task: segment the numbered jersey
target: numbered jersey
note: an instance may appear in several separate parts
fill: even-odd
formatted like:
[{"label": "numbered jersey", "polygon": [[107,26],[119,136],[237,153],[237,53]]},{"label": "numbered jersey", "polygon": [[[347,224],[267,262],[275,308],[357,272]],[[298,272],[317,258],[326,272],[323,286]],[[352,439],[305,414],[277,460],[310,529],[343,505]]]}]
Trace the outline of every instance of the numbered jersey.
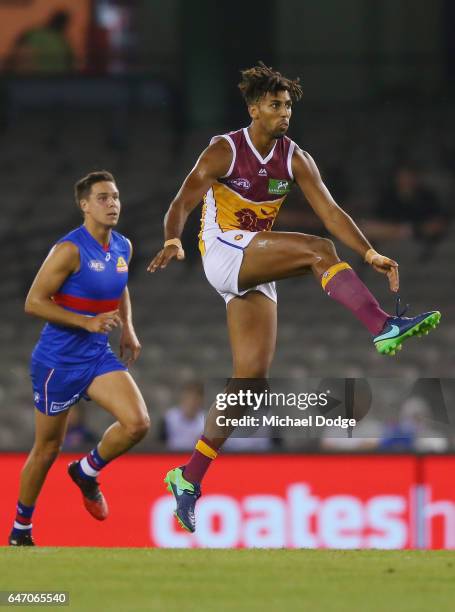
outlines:
[{"label": "numbered jersey", "polygon": [[277,140],[269,154],[264,159],[252,144],[247,127],[237,131],[214,137],[211,142],[219,138],[225,138],[231,146],[233,155],[231,165],[227,174],[216,181],[205,195],[201,223],[199,247],[204,256],[207,242],[227,231],[236,229],[253,232],[270,231],[281,206],[290,190],[293,182],[291,163],[296,144],[286,136]]},{"label": "numbered jersey", "polygon": [[[54,302],[68,310],[89,316],[117,309],[128,280],[128,263],[130,256],[130,242],[118,232],[112,232],[109,245],[103,247],[88,231],[85,227],[81,226],[60,239],[57,244],[63,242],[72,242],[79,249],[80,265],[79,270],[68,277],[53,298]],[[108,346],[108,338],[106,334],[91,333],[79,328],[73,328],[47,323],[34,350],[32,358],[51,367],[71,367],[84,365],[100,357]]]}]

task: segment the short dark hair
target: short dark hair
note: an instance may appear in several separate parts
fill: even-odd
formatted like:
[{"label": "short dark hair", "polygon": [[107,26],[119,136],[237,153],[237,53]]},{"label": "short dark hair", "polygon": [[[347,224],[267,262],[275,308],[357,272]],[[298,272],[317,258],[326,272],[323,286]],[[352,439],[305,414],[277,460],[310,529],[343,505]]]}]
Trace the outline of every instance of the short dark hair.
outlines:
[{"label": "short dark hair", "polygon": [[77,206],[80,208],[80,204],[81,200],[86,199],[90,195],[92,187],[96,183],[105,181],[110,182],[116,183],[115,179],[111,173],[105,170],[91,172],[87,175],[76,182],[74,189],[75,198]]},{"label": "short dark hair", "polygon": [[299,78],[293,80],[283,76],[272,68],[267,66],[260,60],[257,65],[251,68],[241,71],[241,81],[238,86],[247,105],[255,104],[264,96],[268,93],[275,93],[283,90],[288,91],[293,100],[298,101],[302,97],[303,93]]}]

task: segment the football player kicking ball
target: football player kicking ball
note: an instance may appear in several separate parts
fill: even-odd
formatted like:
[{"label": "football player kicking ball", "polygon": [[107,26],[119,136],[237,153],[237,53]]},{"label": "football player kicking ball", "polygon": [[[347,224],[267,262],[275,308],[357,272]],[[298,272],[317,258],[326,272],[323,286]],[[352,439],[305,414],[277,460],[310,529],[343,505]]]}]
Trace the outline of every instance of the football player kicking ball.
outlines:
[{"label": "football player kicking ball", "polygon": [[97,481],[98,474],[112,460],[124,453],[143,438],[148,431],[150,422],[142,395],[127,369],[109,347],[108,332],[121,324],[120,357],[126,356],[128,366],[138,358],[141,347],[133,327],[131,305],[127,286],[128,266],[132,252],[131,241],[113,230],[118,222],[121,209],[118,190],[113,176],[105,171],[90,173],[75,185],[76,200],[84,217],[83,225],[61,238],[52,249],[35,278],[26,300],[25,309],[27,313],[44,319],[47,323],[32,354],[31,369],[35,407],[35,442],[21,473],[19,497],[14,525],[9,537],[9,544],[13,546],[33,546],[32,519],[35,504],[49,470],[60,450],[65,434],[70,407],[83,397],[95,401],[115,418],[116,422],[107,429],[98,445],[86,456],[68,466],[69,477],[81,491],[85,507],[96,520],[105,520],[108,515],[108,507]]},{"label": "football player kicking ball", "polygon": [[[404,317],[402,312],[393,317],[381,308],[378,302],[347,262],[341,261],[331,240],[307,234],[269,231],[293,183],[297,184],[329,233],[353,250],[376,271],[387,276],[391,290],[397,293],[399,286],[398,263],[376,252],[349,215],[337,205],[322,180],[313,158],[287,137],[293,102],[300,99],[302,92],[299,82],[291,80],[261,63],[243,72],[239,86],[252,121],[248,127],[215,137],[201,155],[170,206],[165,218],[165,243],[148,268],[150,272],[166,267],[171,259],[183,257],[180,239],[188,214],[204,199],[200,238],[200,248],[207,279],[227,303],[227,318],[233,361],[232,391],[239,390],[239,379],[253,379],[265,381],[274,355],[277,323],[277,299],[275,281],[312,273],[327,295],[347,308],[370,333],[378,353],[394,355],[409,337],[425,334],[439,323],[439,311],[427,312],[411,318]],[[195,531],[195,503],[200,494],[200,482],[231,430],[216,427],[217,410],[213,405],[207,419],[204,433],[187,465],[170,471],[165,479],[177,502],[176,516],[183,527],[190,531]]]}]

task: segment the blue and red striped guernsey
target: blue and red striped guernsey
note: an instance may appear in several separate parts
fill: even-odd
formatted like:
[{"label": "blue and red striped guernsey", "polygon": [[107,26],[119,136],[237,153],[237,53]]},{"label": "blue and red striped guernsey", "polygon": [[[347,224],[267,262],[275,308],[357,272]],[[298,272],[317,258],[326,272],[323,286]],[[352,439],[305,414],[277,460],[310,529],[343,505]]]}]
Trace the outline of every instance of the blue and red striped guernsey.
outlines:
[{"label": "blue and red striped guernsey", "polygon": [[[58,243],[71,242],[78,247],[80,259],[79,270],[69,276],[53,297],[54,302],[64,308],[88,316],[92,316],[117,309],[128,280],[128,263],[130,256],[130,242],[118,232],[112,232],[110,243],[104,247],[91,235],[85,227],[81,226],[60,239]],[[72,328],[47,323],[35,348],[32,358],[51,367],[72,367],[84,364],[100,356],[109,344],[107,334],[94,334],[79,328]]]}]

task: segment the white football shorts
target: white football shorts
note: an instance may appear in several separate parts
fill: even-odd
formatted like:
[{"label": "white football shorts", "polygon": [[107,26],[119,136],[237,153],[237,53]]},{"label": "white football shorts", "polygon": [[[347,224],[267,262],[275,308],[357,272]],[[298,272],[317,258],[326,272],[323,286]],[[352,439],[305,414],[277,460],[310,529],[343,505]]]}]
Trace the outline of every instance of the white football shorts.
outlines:
[{"label": "white football shorts", "polygon": [[232,299],[246,294],[251,291],[259,291],[273,301],[277,302],[276,282],[265,283],[245,290],[239,290],[238,285],[239,273],[243,258],[243,252],[257,233],[241,230],[229,230],[206,241],[206,252],[202,259],[205,273],[209,282],[227,303]]}]

